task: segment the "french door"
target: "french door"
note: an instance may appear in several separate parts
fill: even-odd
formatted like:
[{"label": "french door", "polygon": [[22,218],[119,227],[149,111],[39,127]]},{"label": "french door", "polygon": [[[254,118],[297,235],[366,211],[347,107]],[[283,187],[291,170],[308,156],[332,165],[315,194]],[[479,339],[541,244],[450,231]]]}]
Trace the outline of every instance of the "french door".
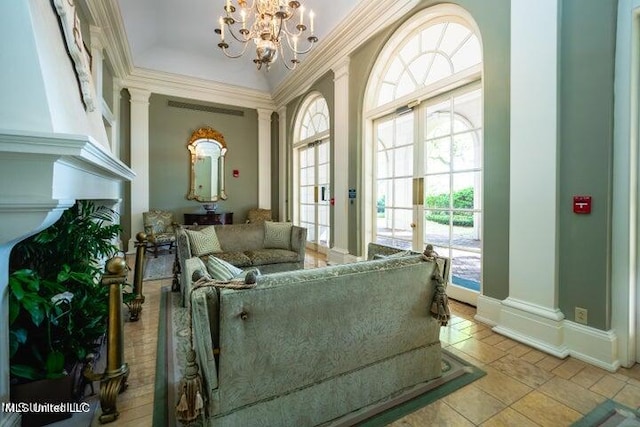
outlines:
[{"label": "french door", "polygon": [[300,226],[307,228],[307,248],[326,254],[330,245],[330,209],[329,204],[330,168],[329,144],[327,139],[310,143],[297,149],[298,179],[297,193],[298,207],[298,222]]},{"label": "french door", "polygon": [[453,260],[448,294],[452,297],[475,305],[481,286],[482,246],[481,208],[482,192],[482,147],[481,88],[472,88],[451,93],[422,103],[418,107],[389,115],[374,121],[374,135],[377,146],[376,150],[374,182],[376,202],[375,206],[376,224],[374,242],[422,252],[426,244],[432,244],[438,253]]}]

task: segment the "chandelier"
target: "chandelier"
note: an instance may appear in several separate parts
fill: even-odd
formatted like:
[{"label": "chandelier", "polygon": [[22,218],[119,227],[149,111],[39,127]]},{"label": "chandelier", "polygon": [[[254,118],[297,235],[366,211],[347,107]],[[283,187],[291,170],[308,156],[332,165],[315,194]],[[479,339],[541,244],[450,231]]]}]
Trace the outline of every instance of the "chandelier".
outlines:
[{"label": "chandelier", "polygon": [[[237,0],[239,12],[230,0],[226,0],[225,12],[219,19],[220,28],[215,29],[216,34],[220,34],[221,40],[218,45],[226,56],[232,58],[238,58],[244,55],[251,40],[256,44],[256,56],[253,60],[259,70],[264,65],[267,71],[279,56],[284,64],[289,70],[293,70],[299,62],[298,56],[308,53],[314,46],[318,39],[314,34],[314,13],[310,10],[306,18],[304,8],[299,1],[273,0],[252,0],[252,4],[248,5],[246,0]],[[227,34],[240,44],[240,48],[231,53],[226,39]],[[306,38],[306,42],[302,41],[301,38]]]}]

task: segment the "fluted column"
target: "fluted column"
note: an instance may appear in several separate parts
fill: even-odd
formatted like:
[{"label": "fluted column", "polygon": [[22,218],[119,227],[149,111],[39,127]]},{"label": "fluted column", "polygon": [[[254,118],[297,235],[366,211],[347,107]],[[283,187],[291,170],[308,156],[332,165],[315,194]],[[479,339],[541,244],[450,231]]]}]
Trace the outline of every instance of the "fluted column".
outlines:
[{"label": "fluted column", "polygon": [[258,116],[258,208],[271,209],[271,120],[272,110],[257,108]]},{"label": "fluted column", "polygon": [[131,134],[130,145],[131,167],[136,174],[136,176],[131,183],[130,205],[131,209],[131,237],[129,241],[129,252],[134,252],[135,248],[135,234],[143,230],[143,226],[142,213],[149,210],[149,100],[151,92],[145,89],[132,88],[128,88],[130,95]]}]

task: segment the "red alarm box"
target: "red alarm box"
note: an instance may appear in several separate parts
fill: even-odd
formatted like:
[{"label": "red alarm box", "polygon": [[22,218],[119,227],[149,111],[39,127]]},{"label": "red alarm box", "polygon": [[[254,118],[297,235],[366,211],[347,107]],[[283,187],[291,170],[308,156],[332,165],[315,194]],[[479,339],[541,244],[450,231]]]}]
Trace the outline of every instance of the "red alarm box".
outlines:
[{"label": "red alarm box", "polygon": [[573,196],[573,212],[577,214],[590,214],[592,205],[592,196]]}]

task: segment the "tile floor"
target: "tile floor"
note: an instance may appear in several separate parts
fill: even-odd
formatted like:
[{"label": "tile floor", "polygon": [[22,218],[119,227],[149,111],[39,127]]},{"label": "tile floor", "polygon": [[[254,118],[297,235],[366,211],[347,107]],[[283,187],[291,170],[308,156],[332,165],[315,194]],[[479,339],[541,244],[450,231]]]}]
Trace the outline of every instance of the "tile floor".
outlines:
[{"label": "tile floor", "polygon": [[[449,326],[441,329],[441,340],[443,347],[483,369],[487,375],[471,384],[393,423],[393,427],[406,426],[422,427],[427,426],[547,426],[556,427],[567,426],[579,419],[608,397],[633,408],[640,407],[640,363],[629,369],[620,368],[615,374],[572,358],[559,359],[495,333],[487,326],[474,320],[475,308],[455,301],[450,301],[452,319]],[[140,322],[125,322],[125,360],[130,366],[129,388],[117,399],[121,416],[112,426],[151,426],[158,315],[161,287],[171,285],[171,279],[145,282],[146,298]],[[310,252],[305,261],[305,268],[314,268],[326,265],[325,257]]]}]

